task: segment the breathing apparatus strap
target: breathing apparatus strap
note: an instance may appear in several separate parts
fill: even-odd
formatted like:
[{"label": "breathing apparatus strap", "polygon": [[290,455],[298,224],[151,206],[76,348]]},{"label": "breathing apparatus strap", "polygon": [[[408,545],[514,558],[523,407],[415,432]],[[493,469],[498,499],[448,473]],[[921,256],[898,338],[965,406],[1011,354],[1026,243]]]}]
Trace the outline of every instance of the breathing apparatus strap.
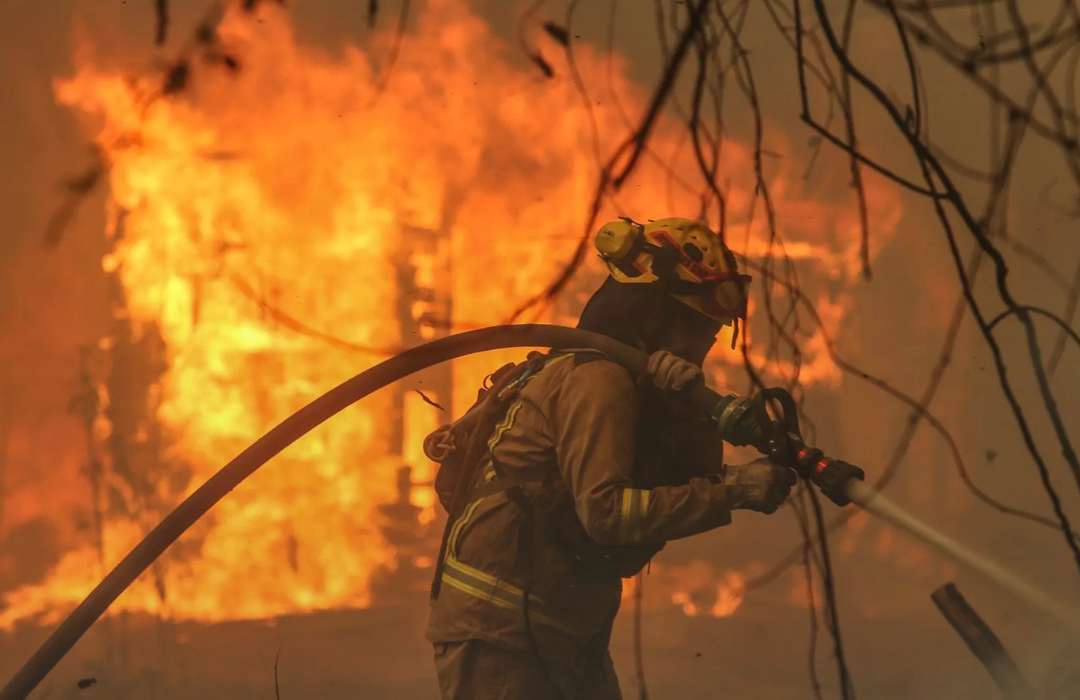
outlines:
[{"label": "breathing apparatus strap", "polygon": [[536,465],[536,466],[516,468],[512,473],[499,476],[495,479],[475,487],[469,493],[469,502],[476,501],[501,492],[520,487],[528,483],[543,483],[552,481],[554,473],[553,467],[546,465]]},{"label": "breathing apparatus strap", "polygon": [[[500,420],[504,419],[524,385],[543,368],[550,355],[532,351],[526,362],[499,373],[492,386],[484,395],[480,418],[473,428],[450,506],[431,589],[431,599],[435,600],[438,596],[450,542],[450,533],[468,503],[475,502],[489,495],[504,492],[528,514],[532,505],[521,491],[521,486],[530,482],[544,481],[549,478],[547,474],[541,474],[539,469],[522,469],[520,474],[508,475],[496,461],[491,438]],[[496,476],[493,480],[478,484],[478,474],[486,456]],[[532,537],[532,525],[530,521],[526,527],[530,541]],[[531,521],[531,516],[525,519]]]},{"label": "breathing apparatus strap", "polygon": [[455,483],[452,498],[448,508],[448,519],[441,539],[440,548],[430,592],[431,600],[437,599],[440,589],[451,533],[455,523],[461,516],[464,507],[468,501],[467,496],[471,485],[475,483],[479,466],[483,460],[483,452],[480,447],[485,440],[486,434],[492,430],[509,403],[504,397],[504,392],[514,386],[519,371],[507,371],[494,381],[494,386],[483,395],[479,418],[468,441],[460,472]]},{"label": "breathing apparatus strap", "polygon": [[[499,464],[494,452],[496,444],[491,442],[488,455],[495,477],[491,482],[476,488],[489,488],[494,486],[496,493],[504,491],[508,500],[514,503],[522,512],[524,516],[520,530],[515,567],[525,579],[527,592],[531,587],[534,571],[534,557],[536,529],[535,504],[523,493],[522,486],[526,483],[537,480],[523,470],[519,476],[517,469],[512,476]],[[542,369],[550,356],[539,353],[530,353],[524,372],[511,386],[518,393],[523,384]],[[541,480],[548,475],[543,474]]]}]

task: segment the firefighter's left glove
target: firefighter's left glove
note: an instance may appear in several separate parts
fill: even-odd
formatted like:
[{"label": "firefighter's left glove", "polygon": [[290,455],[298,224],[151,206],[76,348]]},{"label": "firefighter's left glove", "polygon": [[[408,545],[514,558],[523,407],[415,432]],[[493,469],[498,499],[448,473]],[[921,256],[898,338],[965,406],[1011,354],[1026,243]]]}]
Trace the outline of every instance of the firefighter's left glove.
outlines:
[{"label": "firefighter's left glove", "polygon": [[701,368],[690,362],[678,357],[667,351],[662,350],[653,353],[648,359],[647,371],[656,387],[665,391],[679,391],[693,384],[704,382],[704,375]]},{"label": "firefighter's left glove", "polygon": [[423,449],[426,456],[432,461],[438,463],[444,462],[455,449],[453,438],[450,425],[443,425],[425,439],[423,445]]}]

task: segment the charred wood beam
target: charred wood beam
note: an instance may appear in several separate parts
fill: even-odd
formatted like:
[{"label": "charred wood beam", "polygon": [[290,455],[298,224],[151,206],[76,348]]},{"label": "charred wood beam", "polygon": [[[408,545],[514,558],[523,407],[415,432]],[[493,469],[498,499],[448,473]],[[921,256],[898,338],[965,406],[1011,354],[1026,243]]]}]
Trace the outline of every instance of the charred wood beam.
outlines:
[{"label": "charred wood beam", "polygon": [[1034,691],[1002,644],[999,639],[968,603],[952,582],[937,589],[931,596],[939,610],[990,674],[1006,700],[1032,700],[1036,697]]}]

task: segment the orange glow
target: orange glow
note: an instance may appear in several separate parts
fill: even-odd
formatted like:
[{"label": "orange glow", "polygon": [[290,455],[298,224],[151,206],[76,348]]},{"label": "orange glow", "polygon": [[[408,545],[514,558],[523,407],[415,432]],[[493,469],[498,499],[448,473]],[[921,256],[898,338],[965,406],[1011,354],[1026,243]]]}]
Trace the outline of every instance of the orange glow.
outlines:
[{"label": "orange glow", "polygon": [[889,528],[881,528],[878,533],[874,547],[875,552],[882,558],[886,559],[891,557],[893,552],[895,536],[893,530]]},{"label": "orange glow", "polygon": [[681,606],[685,615],[692,617],[697,616],[700,611],[700,606],[693,602],[690,592],[685,591],[677,591],[672,594],[671,600],[673,604]]},{"label": "orange glow", "polygon": [[[73,77],[56,81],[57,100],[79,114],[109,163],[110,233],[118,237],[102,268],[119,276],[135,327],[160,331],[169,354],[156,417],[169,437],[167,459],[190,469],[192,490],[269,429],[326,390],[385,358],[381,351],[432,338],[439,318],[422,327],[417,338],[403,338],[396,313],[399,259],[403,244],[423,236],[441,236],[435,252],[411,258],[418,282],[431,284],[439,271],[452,268],[453,329],[499,323],[561,271],[584,227],[597,177],[590,120],[597,120],[602,152],[612,151],[626,130],[609,91],[606,57],[584,45],[576,53],[577,68],[598,99],[588,113],[572,80],[540,80],[533,67],[520,68],[488,26],[460,0],[428,0],[404,44],[384,92],[375,99],[381,77],[365,53],[351,46],[334,58],[296,41],[286,9],[262,2],[255,17],[233,8],[218,26],[221,42],[241,60],[239,73],[193,63],[190,90],[161,98],[161,74],[123,75],[81,60]],[[414,394],[403,397],[404,449],[386,439],[397,419],[388,392],[379,392],[299,441],[225,499],[187,539],[193,546],[158,567],[164,599],[148,573],[112,607],[205,621],[271,617],[282,614],[372,604],[372,575],[393,563],[396,553],[380,530],[374,509],[396,499],[397,468],[410,464],[413,482],[430,482],[434,472],[419,452],[422,436],[448,418]],[[790,163],[770,180],[777,209],[794,213],[780,221],[795,261],[853,284],[857,276],[858,233],[850,203],[834,206],[800,197],[801,164]],[[44,582],[13,591],[0,604],[0,628],[34,616],[50,624],[87,594],[103,574],[95,548],[70,551]],[[698,193],[669,191],[664,170],[649,163],[601,214],[601,222],[623,213],[639,219],[696,215]],[[744,575],[698,567],[672,573],[685,585],[659,587],[689,614],[732,615],[742,602]],[[744,216],[754,187],[751,151],[729,142],[719,180],[730,181],[732,246],[753,256],[763,254],[768,236],[760,211],[748,231]],[[524,354],[514,349],[455,361],[453,404],[458,414],[473,401],[482,376]],[[868,192],[878,248],[891,236],[899,217],[898,194],[868,175]],[[113,517],[104,525],[105,565],[112,567],[155,524]],[[803,336],[803,383],[838,380],[818,332]],[[625,79],[618,59],[610,87],[632,115],[644,108],[644,93]],[[833,335],[851,304],[844,295],[837,301],[815,298]],[[434,493],[421,484],[408,496],[425,523],[437,517]],[[301,320],[307,328],[348,341],[352,350],[284,325],[267,306]],[[652,142],[657,153],[673,153],[678,127],[662,120]],[[684,149],[674,165],[693,178],[697,165]],[[540,320],[564,321],[577,305],[545,311]],[[742,354],[720,341],[717,355],[738,365]],[[597,281],[600,268],[591,255],[583,275]],[[94,427],[100,440],[112,429],[104,419]],[[373,50],[384,50],[394,38],[378,36]],[[431,567],[431,558],[417,557],[416,567]]]},{"label": "orange glow", "polygon": [[[699,560],[686,565],[666,566],[660,562],[652,564],[645,583],[644,594],[646,607],[661,608],[672,604],[680,607],[685,615],[693,617],[703,613],[714,618],[730,617],[742,606],[747,576],[744,572],[730,569],[721,571]],[[624,588],[632,590],[632,585]],[[629,594],[624,590],[624,598]]]},{"label": "orange glow", "polygon": [[869,512],[862,510],[858,510],[850,517],[844,525],[842,530],[843,534],[839,542],[838,551],[844,554],[851,554],[855,549],[858,543],[859,537],[866,527],[870,520]]},{"label": "orange glow", "polygon": [[405,425],[403,452],[403,462],[413,466],[412,481],[423,486],[414,487],[410,494],[410,501],[412,505],[423,509],[420,516],[424,522],[429,522],[436,517],[435,511],[437,499],[433,486],[427,485],[433,483],[435,475],[434,464],[425,458],[423,451],[423,441],[426,436],[437,429],[441,423],[436,409],[427,404],[419,394],[411,393],[404,396],[403,420]]},{"label": "orange glow", "polygon": [[824,599],[819,580],[815,580],[813,592],[813,601],[810,597],[811,592],[807,584],[805,571],[798,568],[792,568],[788,576],[790,585],[786,603],[806,609],[810,609],[812,603],[814,609],[821,610],[824,605]]},{"label": "orange glow", "polygon": [[746,577],[736,571],[728,570],[723,580],[717,583],[716,592],[716,600],[711,609],[711,614],[715,617],[728,617],[734,614],[741,606],[745,592]]}]

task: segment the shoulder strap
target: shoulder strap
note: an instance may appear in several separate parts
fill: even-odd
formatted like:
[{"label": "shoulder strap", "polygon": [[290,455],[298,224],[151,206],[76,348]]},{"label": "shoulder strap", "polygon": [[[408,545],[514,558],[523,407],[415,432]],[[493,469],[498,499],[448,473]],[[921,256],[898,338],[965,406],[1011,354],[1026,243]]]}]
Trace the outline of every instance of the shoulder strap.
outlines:
[{"label": "shoulder strap", "polygon": [[572,356],[575,366],[599,360],[607,359],[607,355],[602,351],[591,348],[564,348],[549,352],[549,357],[556,356],[564,356],[568,355]]},{"label": "shoulder strap", "polygon": [[603,353],[599,351],[575,351],[574,356],[574,362],[576,367],[588,363],[607,359],[607,356]]}]

